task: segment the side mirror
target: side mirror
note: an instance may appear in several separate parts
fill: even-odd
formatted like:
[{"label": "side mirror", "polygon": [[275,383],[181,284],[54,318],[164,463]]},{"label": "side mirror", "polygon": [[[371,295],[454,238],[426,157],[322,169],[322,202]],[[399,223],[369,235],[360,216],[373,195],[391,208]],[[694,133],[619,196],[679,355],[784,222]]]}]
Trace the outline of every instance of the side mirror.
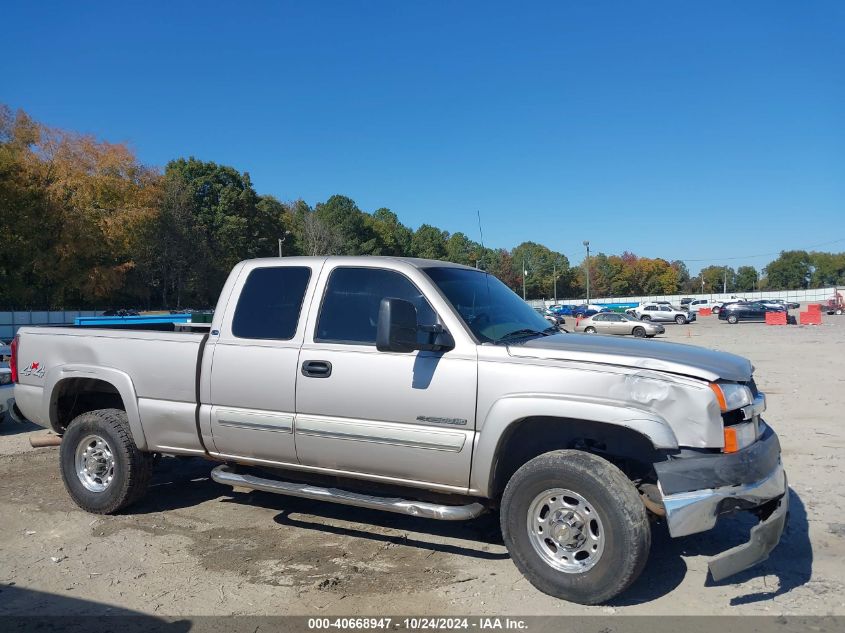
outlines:
[{"label": "side mirror", "polygon": [[[454,348],[455,342],[451,335],[439,324],[422,326],[418,324],[416,308],[412,303],[401,299],[388,297],[381,300],[378,317],[376,343],[377,350],[407,353],[417,350],[426,351],[444,351]],[[429,343],[418,342],[418,332],[428,333]]]},{"label": "side mirror", "polygon": [[389,351],[407,353],[418,349],[417,336],[418,326],[416,308],[412,303],[396,298],[383,298],[380,304],[377,327],[376,346],[378,351]]}]

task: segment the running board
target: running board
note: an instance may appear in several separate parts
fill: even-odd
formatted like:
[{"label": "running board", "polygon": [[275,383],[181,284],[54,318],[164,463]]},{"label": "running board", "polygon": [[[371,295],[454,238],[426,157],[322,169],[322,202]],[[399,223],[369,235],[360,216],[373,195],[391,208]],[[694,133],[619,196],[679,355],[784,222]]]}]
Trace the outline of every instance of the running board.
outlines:
[{"label": "running board", "polygon": [[387,498],[356,493],[339,489],[320,487],[308,484],[280,481],[237,472],[227,465],[221,465],[214,468],[211,473],[212,479],[221,484],[310,499],[318,500],[427,518],[450,521],[467,520],[477,517],[485,511],[485,506],[476,502],[465,505],[446,505],[415,501],[399,498]]}]

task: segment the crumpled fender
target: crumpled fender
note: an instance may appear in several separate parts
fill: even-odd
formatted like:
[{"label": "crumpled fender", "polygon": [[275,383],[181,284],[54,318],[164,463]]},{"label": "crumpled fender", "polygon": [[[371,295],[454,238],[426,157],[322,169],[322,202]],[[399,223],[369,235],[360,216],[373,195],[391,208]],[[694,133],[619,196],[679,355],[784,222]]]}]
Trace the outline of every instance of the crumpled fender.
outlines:
[{"label": "crumpled fender", "polygon": [[668,422],[660,416],[637,408],[624,406],[603,400],[555,394],[517,394],[498,399],[490,409],[475,438],[470,479],[470,494],[485,497],[489,496],[493,470],[500,441],[510,426],[528,417],[548,417],[569,418],[615,425],[636,431],[649,440],[656,449],[678,449],[678,442]]}]

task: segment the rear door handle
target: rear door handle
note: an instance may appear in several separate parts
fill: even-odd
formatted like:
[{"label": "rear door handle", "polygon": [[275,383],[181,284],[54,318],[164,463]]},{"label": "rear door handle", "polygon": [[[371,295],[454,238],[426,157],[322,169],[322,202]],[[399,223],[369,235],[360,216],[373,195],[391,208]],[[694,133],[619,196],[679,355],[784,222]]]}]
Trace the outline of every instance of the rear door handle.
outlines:
[{"label": "rear door handle", "polygon": [[332,370],[332,365],[329,361],[314,360],[302,362],[301,372],[305,377],[325,378],[330,377]]}]

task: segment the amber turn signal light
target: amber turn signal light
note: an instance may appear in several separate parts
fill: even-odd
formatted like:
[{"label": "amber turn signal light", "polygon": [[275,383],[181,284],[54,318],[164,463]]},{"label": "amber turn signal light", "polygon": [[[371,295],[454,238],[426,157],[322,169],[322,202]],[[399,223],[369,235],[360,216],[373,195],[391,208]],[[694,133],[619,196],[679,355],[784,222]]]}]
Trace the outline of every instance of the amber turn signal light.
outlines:
[{"label": "amber turn signal light", "polygon": [[723,453],[733,453],[739,451],[739,443],[736,430],[732,428],[724,428],[724,444]]}]

